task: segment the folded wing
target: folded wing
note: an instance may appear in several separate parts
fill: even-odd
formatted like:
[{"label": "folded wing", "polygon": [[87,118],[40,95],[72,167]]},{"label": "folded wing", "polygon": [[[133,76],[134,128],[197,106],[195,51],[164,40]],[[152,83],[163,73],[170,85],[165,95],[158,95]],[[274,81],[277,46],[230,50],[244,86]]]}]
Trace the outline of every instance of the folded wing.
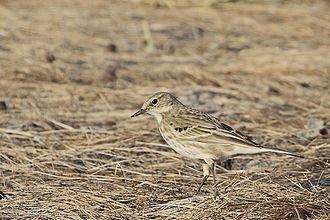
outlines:
[{"label": "folded wing", "polygon": [[176,137],[187,140],[193,140],[198,142],[216,144],[223,144],[223,145],[236,143],[238,144],[252,146],[261,148],[262,146],[254,142],[248,137],[235,129],[225,124],[220,122],[215,118],[211,115],[201,114],[200,115],[195,113],[190,115],[186,116],[184,121],[178,121],[174,126]]}]

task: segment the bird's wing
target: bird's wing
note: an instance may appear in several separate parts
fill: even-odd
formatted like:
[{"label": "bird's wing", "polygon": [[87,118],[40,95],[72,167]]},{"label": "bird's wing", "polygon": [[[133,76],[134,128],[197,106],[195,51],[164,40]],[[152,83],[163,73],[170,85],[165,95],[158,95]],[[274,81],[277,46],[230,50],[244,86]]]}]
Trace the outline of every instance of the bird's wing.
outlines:
[{"label": "bird's wing", "polygon": [[239,131],[223,123],[219,123],[221,124],[221,128],[218,128],[224,132],[228,132],[236,138],[241,139],[239,140],[245,141],[243,142],[251,145],[254,146],[262,147],[262,146],[258,144],[251,140],[251,138],[245,135]]},{"label": "bird's wing", "polygon": [[247,136],[227,125],[218,121],[217,119],[210,115],[206,114],[196,114],[196,111],[194,114],[188,115],[183,119],[172,124],[176,137],[187,140],[191,140],[204,143],[225,144],[232,144],[234,143],[247,145],[257,147],[263,147],[254,142]]}]

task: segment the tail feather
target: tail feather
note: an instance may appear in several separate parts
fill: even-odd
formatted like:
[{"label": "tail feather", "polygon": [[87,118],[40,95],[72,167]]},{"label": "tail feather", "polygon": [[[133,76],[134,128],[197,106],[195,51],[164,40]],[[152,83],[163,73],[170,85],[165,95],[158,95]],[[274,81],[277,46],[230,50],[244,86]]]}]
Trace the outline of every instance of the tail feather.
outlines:
[{"label": "tail feather", "polygon": [[232,156],[248,154],[252,154],[267,153],[269,152],[273,153],[284,154],[291,156],[300,158],[304,158],[304,156],[292,153],[285,151],[273,149],[266,148],[260,147],[255,147],[239,145],[235,145],[234,148],[234,150],[230,153]]},{"label": "tail feather", "polygon": [[280,150],[270,149],[266,149],[264,148],[265,151],[262,152],[271,152],[275,153],[284,154],[300,158],[304,158],[304,156],[288,152]]}]

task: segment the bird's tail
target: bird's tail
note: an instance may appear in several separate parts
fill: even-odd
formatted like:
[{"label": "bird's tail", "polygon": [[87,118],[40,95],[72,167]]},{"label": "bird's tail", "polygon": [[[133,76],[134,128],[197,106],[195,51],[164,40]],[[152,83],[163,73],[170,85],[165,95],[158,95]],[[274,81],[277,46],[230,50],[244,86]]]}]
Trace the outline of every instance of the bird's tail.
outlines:
[{"label": "bird's tail", "polygon": [[270,152],[273,153],[284,154],[296,157],[303,158],[304,158],[304,156],[296,154],[281,150],[272,149],[260,147],[256,147],[240,145],[235,145],[232,153],[237,155],[246,154],[253,154],[266,153]]},{"label": "bird's tail", "polygon": [[263,149],[263,152],[270,152],[275,153],[284,154],[300,158],[304,158],[304,156],[297,154],[292,153],[280,150],[272,149],[262,148],[260,149]]}]

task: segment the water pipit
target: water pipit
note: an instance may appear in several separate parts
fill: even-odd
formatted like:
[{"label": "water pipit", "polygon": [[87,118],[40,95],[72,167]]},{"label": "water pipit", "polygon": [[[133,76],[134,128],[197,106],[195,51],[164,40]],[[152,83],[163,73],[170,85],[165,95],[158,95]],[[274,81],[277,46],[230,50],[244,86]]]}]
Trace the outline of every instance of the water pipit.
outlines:
[{"label": "water pipit", "polygon": [[130,117],[134,117],[146,113],[154,116],[157,120],[159,126],[159,130],[164,140],[178,153],[189,158],[204,161],[203,166],[203,172],[204,176],[201,183],[198,188],[196,194],[198,194],[201,188],[210,175],[210,170],[213,176],[214,196],[218,193],[216,186],[214,161],[221,160],[225,160],[239,155],[254,154],[269,152],[284,154],[297,157],[303,157],[286,151],[265,148],[254,142],[247,136],[227,125],[221,122],[211,115],[189,107],[184,105],[169,93],[163,92],[159,92],[150,97],[143,105],[141,109]]}]

